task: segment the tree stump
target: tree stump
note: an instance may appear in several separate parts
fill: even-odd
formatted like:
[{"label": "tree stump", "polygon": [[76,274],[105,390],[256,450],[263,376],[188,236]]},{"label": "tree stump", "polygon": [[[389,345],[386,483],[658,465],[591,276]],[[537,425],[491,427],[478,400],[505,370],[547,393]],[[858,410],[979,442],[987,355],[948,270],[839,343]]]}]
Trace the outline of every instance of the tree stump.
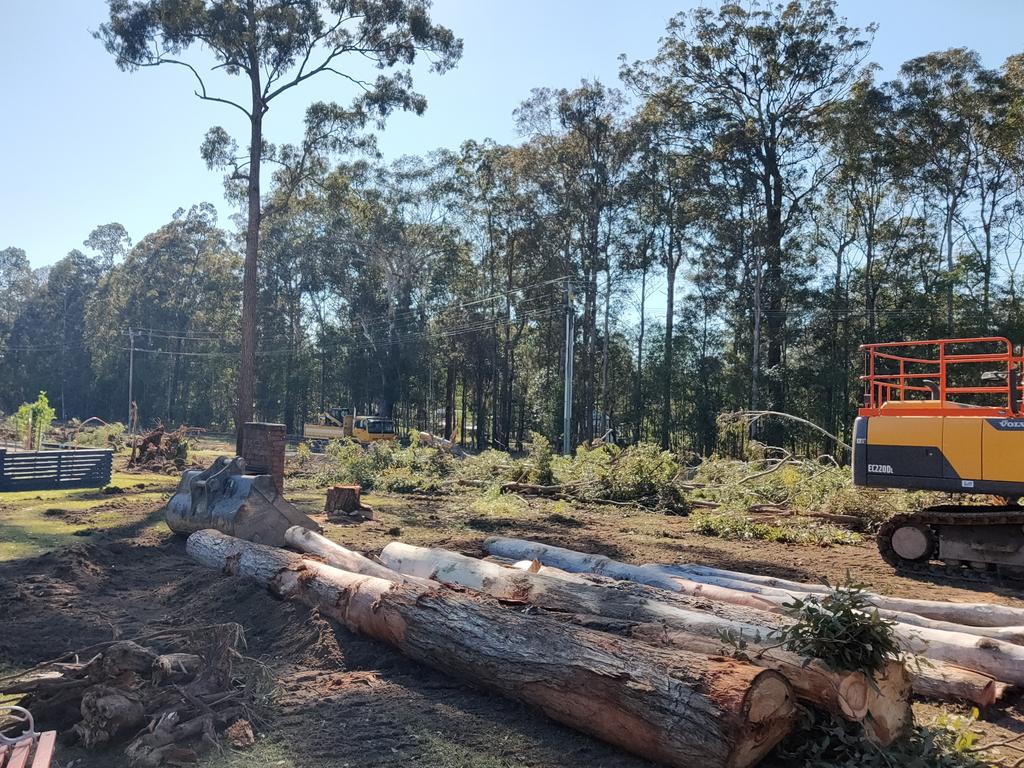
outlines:
[{"label": "tree stump", "polygon": [[361,485],[335,485],[328,489],[325,510],[329,519],[347,516],[357,516],[372,520],[372,508],[361,504]]}]

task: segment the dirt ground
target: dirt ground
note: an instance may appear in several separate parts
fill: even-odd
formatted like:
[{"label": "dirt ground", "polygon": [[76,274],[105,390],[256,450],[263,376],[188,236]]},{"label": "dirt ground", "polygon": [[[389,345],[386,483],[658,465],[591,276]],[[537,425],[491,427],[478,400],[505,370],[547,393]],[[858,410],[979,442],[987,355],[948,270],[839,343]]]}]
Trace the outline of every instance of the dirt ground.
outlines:
[{"label": "dirt ground", "polygon": [[[0,552],[0,670],[17,670],[98,641],[142,635],[166,626],[237,621],[245,628],[248,655],[260,661],[274,678],[276,691],[260,715],[257,746],[245,752],[210,753],[203,766],[350,767],[408,765],[429,768],[501,768],[513,766],[639,768],[650,764],[556,724],[525,707],[463,685],[409,661],[377,642],[360,638],[301,606],[280,602],[243,579],[216,574],[190,562],[182,539],[172,536],[161,521],[160,506],[175,482],[165,477],[118,474],[115,481],[124,491],[113,496],[90,491],[0,496],[0,534],[9,545]],[[524,537],[635,562],[697,562],[802,580],[842,580],[847,572],[873,589],[895,595],[1024,605],[1016,596],[1021,587],[914,580],[896,576],[869,544],[824,548],[763,542],[729,542],[691,533],[688,519],[611,506],[575,507],[562,502],[482,499],[473,495],[432,498],[368,496],[376,512],[374,521],[347,525],[324,524],[328,537],[370,554],[392,540],[441,546],[479,556],[484,537],[494,534]],[[1015,697],[982,717],[983,740],[1004,740],[1024,732],[1024,708]],[[59,751],[59,765],[80,768],[119,765],[119,752],[86,754],[68,746]],[[285,492],[305,511],[319,516],[324,494],[308,481],[290,479]],[[918,719],[927,722],[943,712],[964,714],[965,709],[915,704]],[[1007,763],[1024,754],[1006,747]]]}]

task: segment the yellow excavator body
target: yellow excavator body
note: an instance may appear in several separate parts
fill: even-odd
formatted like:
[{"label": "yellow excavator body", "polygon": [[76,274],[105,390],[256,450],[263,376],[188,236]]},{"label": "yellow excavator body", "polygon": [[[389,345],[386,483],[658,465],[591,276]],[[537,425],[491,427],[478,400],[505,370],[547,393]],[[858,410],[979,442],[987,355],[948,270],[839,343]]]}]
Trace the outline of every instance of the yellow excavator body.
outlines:
[{"label": "yellow excavator body", "polygon": [[[1024,574],[1024,508],[1018,504],[1024,497],[1024,359],[1004,337],[883,343],[865,345],[864,403],[855,422],[852,469],[854,485],[975,495],[976,500],[958,499],[911,513],[894,515],[878,529],[878,547],[884,559],[899,569],[921,569],[938,560],[948,567],[997,572],[1019,578]],[[987,505],[977,495],[996,497]]]}]

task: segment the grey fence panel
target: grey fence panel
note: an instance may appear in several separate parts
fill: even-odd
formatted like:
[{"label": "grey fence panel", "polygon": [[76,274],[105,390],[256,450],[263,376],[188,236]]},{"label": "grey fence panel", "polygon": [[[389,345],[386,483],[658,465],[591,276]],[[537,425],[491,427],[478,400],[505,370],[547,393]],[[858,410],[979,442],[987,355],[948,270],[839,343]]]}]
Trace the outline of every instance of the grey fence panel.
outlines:
[{"label": "grey fence panel", "polygon": [[102,487],[110,482],[112,467],[112,452],[108,450],[70,450],[23,452],[9,452],[0,448],[0,491],[19,491],[90,487]]}]

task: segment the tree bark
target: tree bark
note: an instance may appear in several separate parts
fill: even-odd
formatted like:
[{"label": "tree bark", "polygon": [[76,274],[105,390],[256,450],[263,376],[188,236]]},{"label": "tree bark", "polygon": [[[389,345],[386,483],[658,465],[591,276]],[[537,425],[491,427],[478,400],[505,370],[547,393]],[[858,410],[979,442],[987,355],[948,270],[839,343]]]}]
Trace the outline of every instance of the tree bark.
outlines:
[{"label": "tree bark", "polygon": [[258,285],[258,257],[261,217],[261,193],[260,178],[262,147],[262,122],[265,111],[262,94],[260,61],[257,49],[255,9],[254,1],[249,0],[247,13],[250,33],[247,49],[251,96],[249,161],[247,187],[247,202],[248,208],[245,253],[243,272],[243,289],[241,319],[241,351],[236,410],[236,455],[243,455],[243,424],[253,420],[255,394]]},{"label": "tree bark", "polygon": [[[580,613],[632,623],[629,633],[646,641],[682,647],[689,651],[714,655],[729,653],[720,636],[725,632],[742,635],[747,641],[768,635],[774,622],[756,611],[741,611],[699,600],[679,600],[666,592],[664,601],[614,585],[589,584],[584,579],[552,575],[544,567],[537,572],[517,570],[443,550],[422,548],[393,542],[385,547],[380,557],[386,566],[401,573],[475,590],[504,601],[530,603],[571,616]],[[871,686],[862,673],[838,673],[828,670],[822,663],[774,649],[762,659],[750,658],[751,663],[782,672],[793,686],[798,698],[854,721],[862,720],[869,714],[878,723],[874,738],[885,745],[903,733],[912,720],[909,705],[910,683],[905,673],[892,670],[884,677],[888,684]]]},{"label": "tree bark", "polygon": [[642,756],[678,768],[738,768],[755,764],[791,730],[796,712],[790,687],[782,675],[743,663],[675,650],[667,651],[541,617],[512,613],[453,592],[355,574],[310,561],[300,561],[283,551],[244,542],[212,531],[201,531],[189,537],[188,554],[206,566],[253,578],[277,595],[313,606],[353,630],[386,642],[417,661],[509,697],[536,706],[552,718]]},{"label": "tree bark", "polygon": [[[1024,684],[1024,647],[987,637],[896,623],[893,629],[904,651],[940,661],[948,661],[1017,685]],[[670,569],[647,566],[633,566],[598,555],[588,555],[532,542],[492,537],[485,541],[485,549],[492,554],[508,558],[537,560],[569,571],[599,573],[616,578],[626,578],[670,590],[685,591],[690,586],[673,581],[681,578]],[[960,604],[872,596],[876,601],[896,610],[902,605],[908,609],[912,605],[936,610],[955,611]],[[792,600],[793,593],[752,584],[746,584],[752,593],[779,606]],[[727,600],[744,594],[737,586],[744,583],[728,579],[709,579],[713,585],[732,592],[718,592],[714,600]],[[1018,609],[981,604],[969,604],[976,610],[984,608],[980,613],[982,619],[987,619],[992,615],[989,610],[1013,611]]]},{"label": "tree bark", "polygon": [[664,389],[662,407],[661,432],[661,448],[669,451],[671,444],[673,374],[674,360],[673,356],[674,306],[676,272],[678,265],[675,254],[675,242],[674,234],[670,228],[666,266],[666,277],[667,281],[666,292],[665,336],[664,345]]}]

